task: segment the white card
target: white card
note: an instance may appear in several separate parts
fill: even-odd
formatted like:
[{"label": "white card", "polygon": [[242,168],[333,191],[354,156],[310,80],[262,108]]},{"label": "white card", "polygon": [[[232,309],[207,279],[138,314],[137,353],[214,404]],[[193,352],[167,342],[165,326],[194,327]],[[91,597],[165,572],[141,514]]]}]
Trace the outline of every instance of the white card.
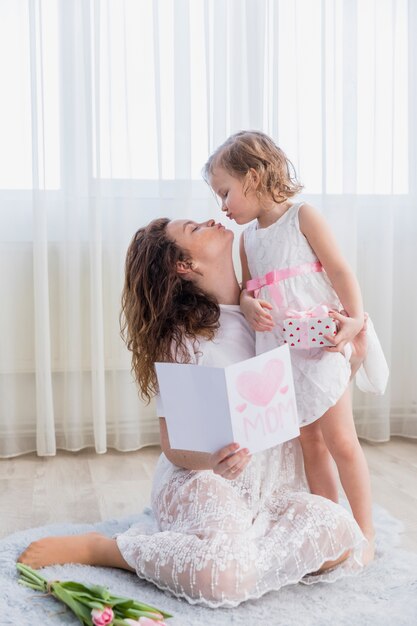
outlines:
[{"label": "white card", "polygon": [[288,346],[284,345],[250,359],[222,368],[185,364],[155,363],[159,387],[171,448],[212,453],[233,442],[239,443],[241,447],[247,447],[253,453],[266,449],[299,436],[299,427],[289,350]]}]

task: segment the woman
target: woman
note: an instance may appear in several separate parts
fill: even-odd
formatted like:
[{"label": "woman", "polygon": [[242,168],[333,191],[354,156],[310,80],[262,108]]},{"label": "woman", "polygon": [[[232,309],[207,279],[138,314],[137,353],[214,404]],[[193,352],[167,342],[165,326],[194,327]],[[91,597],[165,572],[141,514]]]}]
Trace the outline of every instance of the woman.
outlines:
[{"label": "woman", "polygon": [[[52,537],[33,542],[18,560],[35,568],[54,563],[74,562],[124,568],[187,601],[213,607],[230,607],[288,584],[331,581],[362,570],[362,554],[367,542],[352,516],[338,504],[308,492],[299,440],[293,440],[252,456],[245,450],[232,454],[240,442],[235,442],[212,455],[171,449],[162,407],[158,399],[162,452],[155,473],[152,491],[152,523],[141,522],[113,539],[96,533],[67,537]],[[190,362],[222,366],[254,356],[254,337],[238,307],[240,289],[234,271],[232,259],[233,233],[212,220],[199,224],[190,220],[159,219],[138,230],[127,251],[123,306],[125,339],[132,354],[133,369],[143,397],[148,399],[157,392],[154,361]]]}]

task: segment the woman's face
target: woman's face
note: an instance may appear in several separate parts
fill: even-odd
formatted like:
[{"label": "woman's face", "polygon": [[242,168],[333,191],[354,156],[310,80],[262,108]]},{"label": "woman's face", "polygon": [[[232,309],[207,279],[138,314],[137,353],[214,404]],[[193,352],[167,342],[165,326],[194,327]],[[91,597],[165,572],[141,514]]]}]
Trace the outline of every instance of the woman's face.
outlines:
[{"label": "woman's face", "polygon": [[233,232],[211,218],[210,220],[203,222],[197,222],[190,220],[174,220],[168,223],[167,228],[167,234],[169,238],[175,241],[182,250],[187,253],[195,266],[200,267],[218,263],[222,258],[231,257],[232,244],[234,235]]}]

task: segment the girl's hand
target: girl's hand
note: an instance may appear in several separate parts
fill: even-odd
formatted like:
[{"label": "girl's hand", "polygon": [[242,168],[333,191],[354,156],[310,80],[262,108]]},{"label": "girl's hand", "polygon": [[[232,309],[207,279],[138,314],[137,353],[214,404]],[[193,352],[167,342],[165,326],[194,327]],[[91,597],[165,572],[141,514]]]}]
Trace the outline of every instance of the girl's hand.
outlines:
[{"label": "girl's hand", "polygon": [[236,443],[232,443],[216,452],[211,455],[212,467],[213,472],[227,479],[232,480],[236,479],[242,472],[251,459],[251,454],[247,448],[237,451],[240,445]]},{"label": "girl's hand", "polygon": [[240,301],[240,307],[246,319],[253,330],[260,332],[270,331],[275,325],[272,317],[270,313],[268,313],[266,309],[272,310],[272,306],[268,301],[256,299],[246,292],[242,294]]},{"label": "girl's hand", "polygon": [[350,317],[335,311],[329,311],[329,317],[337,321],[337,334],[333,336],[329,335],[325,335],[325,338],[330,341],[333,345],[325,348],[327,351],[334,352],[343,352],[345,345],[353,340],[362,329],[364,324],[364,320],[352,317]]}]

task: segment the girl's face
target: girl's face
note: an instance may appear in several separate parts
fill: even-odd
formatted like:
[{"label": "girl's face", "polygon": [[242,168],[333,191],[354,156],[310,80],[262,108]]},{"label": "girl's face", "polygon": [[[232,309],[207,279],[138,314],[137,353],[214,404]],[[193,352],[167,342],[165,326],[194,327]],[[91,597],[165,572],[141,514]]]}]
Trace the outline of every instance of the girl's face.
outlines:
[{"label": "girl's face", "polygon": [[174,220],[168,223],[167,228],[167,234],[169,238],[175,241],[182,250],[186,251],[192,261],[194,266],[203,268],[218,263],[220,259],[231,256],[231,250],[234,235],[232,231],[227,229],[221,224],[212,219],[201,223],[190,220]]},{"label": "girl's face", "polygon": [[244,195],[244,180],[234,177],[228,172],[224,168],[216,167],[209,179],[210,185],[215,193],[221,201],[221,210],[225,212],[227,217],[234,220],[238,224],[245,224],[257,218],[259,214],[259,200],[254,190],[250,189]]}]

